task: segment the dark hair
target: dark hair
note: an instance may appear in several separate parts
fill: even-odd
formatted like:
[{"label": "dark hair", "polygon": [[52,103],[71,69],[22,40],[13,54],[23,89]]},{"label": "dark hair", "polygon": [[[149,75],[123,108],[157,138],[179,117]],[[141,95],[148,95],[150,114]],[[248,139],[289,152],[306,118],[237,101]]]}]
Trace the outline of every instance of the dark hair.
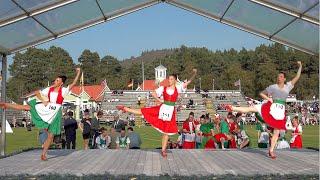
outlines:
[{"label": "dark hair", "polygon": [[104,132],[108,130],[103,127],[101,129],[100,127],[100,132]]},{"label": "dark hair", "polygon": [[73,113],[74,112],[70,111],[67,113],[69,117],[73,117]]},{"label": "dark hair", "polygon": [[190,112],[189,115],[190,117],[190,115],[194,116],[194,112]]},{"label": "dark hair", "polygon": [[280,71],[279,74],[283,74],[284,76],[285,79],[286,77],[286,73],[284,71]]},{"label": "dark hair", "polygon": [[175,79],[176,81],[177,79],[177,74],[170,74],[171,77],[172,75]]},{"label": "dark hair", "polygon": [[59,75],[61,76],[58,76],[58,78],[61,78],[63,83],[65,83],[67,79],[67,77],[63,75]]},{"label": "dark hair", "polygon": [[132,127],[128,127],[127,130],[129,130],[133,131],[133,128]]},{"label": "dark hair", "polygon": [[103,112],[102,111],[98,111],[97,114],[97,116],[102,116],[103,114]]},{"label": "dark hair", "polygon": [[205,115],[201,115],[200,118],[205,119]]},{"label": "dark hair", "polygon": [[126,129],[124,128],[122,128],[121,131],[126,131]]},{"label": "dark hair", "polygon": [[89,113],[90,112],[89,109],[85,109],[84,112],[85,113]]},{"label": "dark hair", "polygon": [[227,116],[233,116],[233,113],[232,112],[228,112]]}]

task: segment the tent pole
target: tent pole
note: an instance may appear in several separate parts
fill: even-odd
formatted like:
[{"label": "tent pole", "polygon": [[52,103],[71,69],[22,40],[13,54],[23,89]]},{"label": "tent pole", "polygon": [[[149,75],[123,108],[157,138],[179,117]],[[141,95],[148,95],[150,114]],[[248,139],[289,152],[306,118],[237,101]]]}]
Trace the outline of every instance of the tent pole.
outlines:
[{"label": "tent pole", "polygon": [[[2,74],[1,89],[1,102],[6,102],[6,88],[7,64],[7,57],[6,55],[2,55],[2,71],[1,76]],[[1,130],[1,155],[3,156],[5,155],[6,141],[6,111],[4,108],[2,111],[1,121],[2,119]]]}]

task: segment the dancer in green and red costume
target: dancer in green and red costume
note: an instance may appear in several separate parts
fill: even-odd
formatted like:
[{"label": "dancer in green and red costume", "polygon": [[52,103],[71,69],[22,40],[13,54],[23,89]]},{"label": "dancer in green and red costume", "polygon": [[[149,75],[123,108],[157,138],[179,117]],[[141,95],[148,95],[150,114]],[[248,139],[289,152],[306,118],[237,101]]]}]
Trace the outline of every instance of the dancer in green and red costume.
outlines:
[{"label": "dancer in green and red costume", "polygon": [[214,125],[210,121],[209,115],[207,114],[206,116],[204,115],[201,116],[201,120],[203,118],[205,122],[200,126],[200,130],[202,138],[201,149],[214,149],[216,148],[214,138]]},{"label": "dancer in green and red costume", "polygon": [[[193,69],[193,74],[191,78],[186,82],[182,83],[183,84],[177,86],[177,75],[173,74],[169,76],[169,86],[165,87],[161,86],[152,93],[152,96],[161,104],[157,106],[152,107],[148,107],[140,109],[132,109],[121,105],[117,106],[117,109],[122,111],[131,113],[139,115],[143,115],[144,119],[152,126],[157,130],[163,134],[162,139],[162,147],[161,154],[163,157],[167,157],[166,151],[169,135],[173,135],[178,132],[178,128],[176,122],[176,113],[175,104],[178,98],[178,94],[186,90],[187,85],[191,83],[191,81],[195,78],[197,71],[196,69]],[[163,95],[163,99],[159,98]]]},{"label": "dancer in green and red costume", "polygon": [[[48,87],[41,91],[36,91],[35,94],[37,98],[33,98],[32,100],[28,101],[28,105],[24,105],[5,103],[1,102],[0,105],[1,108],[10,109],[22,110],[30,112],[32,121],[37,128],[44,129],[48,131],[48,137],[44,144],[43,143],[43,148],[41,156],[41,160],[47,160],[46,154],[53,140],[54,135],[59,135],[61,131],[62,109],[62,104],[65,96],[68,95],[71,90],[76,84],[80,76],[80,68],[76,68],[76,76],[73,81],[67,88],[63,87],[66,81],[67,77],[65,76],[58,76],[55,80],[52,86]],[[38,99],[40,102],[37,102]]]},{"label": "dancer in green and red costume", "polygon": [[286,98],[287,98],[290,92],[299,79],[301,74],[302,68],[302,63],[299,61],[297,61],[298,67],[299,65],[298,71],[295,77],[290,81],[286,83],[286,73],[282,72],[279,73],[277,79],[277,83],[269,86],[265,90],[260,93],[260,95],[266,102],[262,104],[249,107],[235,107],[228,104],[225,108],[229,111],[234,111],[238,112],[247,113],[251,112],[258,113],[258,115],[262,117],[257,119],[262,120],[270,127],[274,128],[269,151],[269,156],[273,159],[277,158],[274,153],[274,149],[277,142],[279,136],[280,130],[288,130],[293,128],[291,122],[286,120],[285,107]]}]

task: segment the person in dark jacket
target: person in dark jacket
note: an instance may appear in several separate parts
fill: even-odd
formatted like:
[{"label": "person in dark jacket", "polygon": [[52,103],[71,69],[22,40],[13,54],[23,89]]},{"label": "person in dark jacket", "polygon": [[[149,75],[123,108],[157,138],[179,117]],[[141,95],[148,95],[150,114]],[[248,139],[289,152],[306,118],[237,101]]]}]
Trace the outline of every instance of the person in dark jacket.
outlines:
[{"label": "person in dark jacket", "polygon": [[80,128],[82,132],[83,140],[84,150],[90,149],[89,148],[89,140],[92,139],[91,130],[91,125],[92,127],[89,111],[87,108],[84,112],[84,117],[79,125]]},{"label": "person in dark jacket", "polygon": [[73,118],[73,113],[74,112],[70,111],[68,113],[68,119],[67,117],[64,121],[64,127],[66,139],[66,145],[67,149],[70,149],[70,145],[72,144],[72,149],[75,149],[76,145],[76,130],[78,127],[77,121]]}]

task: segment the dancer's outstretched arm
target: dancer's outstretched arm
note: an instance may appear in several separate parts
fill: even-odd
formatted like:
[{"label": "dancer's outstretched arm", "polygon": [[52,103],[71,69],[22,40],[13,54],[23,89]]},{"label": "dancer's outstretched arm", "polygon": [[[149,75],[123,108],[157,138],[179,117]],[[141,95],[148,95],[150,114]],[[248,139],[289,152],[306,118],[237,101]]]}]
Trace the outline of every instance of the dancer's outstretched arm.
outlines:
[{"label": "dancer's outstretched arm", "polygon": [[185,88],[192,82],[195,77],[197,73],[197,69],[193,69],[193,74],[191,78],[186,82],[182,85],[185,86],[182,88]]},{"label": "dancer's outstretched arm", "polygon": [[69,86],[69,90],[70,90],[76,85],[78,80],[79,80],[81,70],[79,69],[81,68],[76,68],[76,74],[77,72],[75,79],[73,81]]},{"label": "dancer's outstretched arm", "polygon": [[299,67],[297,74],[291,81],[292,85],[294,86],[299,79],[301,74],[302,69],[302,65],[301,61],[297,61],[297,63]]}]

